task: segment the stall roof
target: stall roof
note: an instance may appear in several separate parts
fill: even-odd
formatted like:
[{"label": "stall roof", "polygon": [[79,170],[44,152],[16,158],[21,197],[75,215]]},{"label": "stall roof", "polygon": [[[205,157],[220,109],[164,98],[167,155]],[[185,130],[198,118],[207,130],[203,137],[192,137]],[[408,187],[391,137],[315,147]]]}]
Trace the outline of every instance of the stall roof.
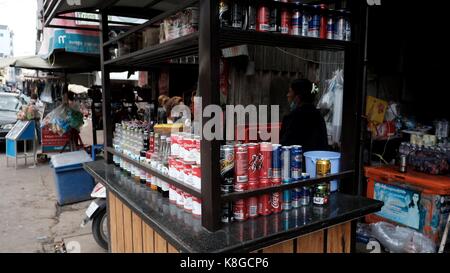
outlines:
[{"label": "stall roof", "polygon": [[73,73],[99,71],[100,69],[100,61],[99,56],[95,56],[64,52],[56,52],[47,59],[37,56],[29,56],[10,58],[4,59],[0,59],[0,67],[14,67],[47,71],[56,71]]},{"label": "stall roof", "polygon": [[52,0],[44,1],[44,23],[45,27],[52,27],[51,23],[53,19],[57,18],[63,14],[78,11],[84,12],[97,13],[103,9],[108,9],[108,14],[113,15],[124,16],[134,18],[138,18],[149,19],[161,13],[175,8],[180,4],[180,0],[142,0],[138,1],[132,0],[96,0],[72,1]]}]

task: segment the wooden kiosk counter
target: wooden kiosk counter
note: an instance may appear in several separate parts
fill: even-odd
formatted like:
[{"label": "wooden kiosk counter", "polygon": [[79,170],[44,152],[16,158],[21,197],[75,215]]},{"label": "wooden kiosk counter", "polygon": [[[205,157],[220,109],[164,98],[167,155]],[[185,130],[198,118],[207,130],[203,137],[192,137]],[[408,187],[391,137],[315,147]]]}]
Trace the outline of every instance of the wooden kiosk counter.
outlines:
[{"label": "wooden kiosk counter", "polygon": [[323,207],[308,206],[243,222],[236,222],[226,225],[218,231],[211,232],[202,227],[201,220],[172,204],[160,194],[140,185],[113,165],[108,165],[101,161],[84,164],[85,169],[108,188],[108,206],[110,241],[110,251],[116,253],[124,252],[151,253],[196,252],[206,253],[219,252],[302,253],[350,253],[354,242],[355,226],[354,221],[358,218],[377,211],[381,208],[382,202],[338,193],[332,195],[329,206]]}]

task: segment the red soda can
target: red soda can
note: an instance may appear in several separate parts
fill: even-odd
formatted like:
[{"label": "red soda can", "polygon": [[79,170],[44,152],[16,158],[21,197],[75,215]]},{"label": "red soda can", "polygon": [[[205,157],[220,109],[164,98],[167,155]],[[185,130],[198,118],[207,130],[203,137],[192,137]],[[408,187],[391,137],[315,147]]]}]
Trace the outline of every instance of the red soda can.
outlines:
[{"label": "red soda can", "polygon": [[[282,210],[282,192],[274,192],[276,193],[272,193],[271,200],[271,208],[272,212],[276,214],[281,212]],[[281,185],[281,180],[280,183]]]},{"label": "red soda can", "polygon": [[281,14],[281,33],[284,34],[289,34],[291,30],[291,16],[290,12],[286,9],[282,9]]},{"label": "red soda can", "polygon": [[[324,14],[322,14],[320,18],[320,38],[322,39],[326,39],[327,37],[327,27],[328,23],[327,16]],[[321,4],[320,7],[320,8],[323,12],[327,7],[325,4]]]},{"label": "red soda can", "polygon": [[239,144],[235,146],[235,183],[234,188],[235,186],[235,191],[244,191],[248,189],[248,150],[246,146],[241,144]]},{"label": "red soda can", "polygon": [[270,9],[266,5],[262,4],[258,7],[257,20],[257,25],[256,30],[260,32],[268,32],[269,30],[270,13]]},{"label": "red soda can", "polygon": [[[272,213],[271,202],[271,195],[269,194],[265,194],[258,197],[258,214],[261,216],[266,216],[271,214]],[[270,186],[270,180],[263,179],[261,180],[260,181],[260,188]]]},{"label": "red soda can", "polygon": [[256,185],[259,181],[261,164],[260,158],[259,145],[251,143],[247,145],[248,153],[248,179],[249,183],[256,183]]},{"label": "red soda can", "polygon": [[[261,161],[260,180],[263,180],[263,179],[267,180],[271,178],[272,174],[272,144],[270,143],[261,143],[260,146]],[[259,182],[262,183],[261,181]]]},{"label": "red soda can", "polygon": [[[280,213],[282,210],[281,203],[282,205],[282,192],[275,192],[277,193],[273,193],[271,197],[271,204],[272,212],[275,213]],[[281,178],[274,178],[271,180],[273,186],[281,185],[282,183],[282,182]]]},{"label": "red soda can", "polygon": [[235,202],[233,208],[234,219],[237,221],[244,221],[248,220],[248,216],[249,218],[247,207],[246,200],[242,199]]},{"label": "red soda can", "polygon": [[[251,197],[247,199],[247,204],[248,208],[249,218],[254,218],[258,217],[258,197]],[[249,182],[248,190],[253,190],[258,188],[258,183]]]}]

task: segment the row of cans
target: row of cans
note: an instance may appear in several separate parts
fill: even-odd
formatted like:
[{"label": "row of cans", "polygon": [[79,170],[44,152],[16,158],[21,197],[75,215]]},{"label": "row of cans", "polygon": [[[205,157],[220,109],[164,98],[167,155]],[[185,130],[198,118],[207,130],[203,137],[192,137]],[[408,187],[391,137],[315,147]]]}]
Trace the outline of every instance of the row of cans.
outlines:
[{"label": "row of cans", "polygon": [[170,185],[169,192],[169,202],[173,204],[174,204],[181,209],[183,209],[188,213],[192,213],[193,216],[197,217],[201,217],[202,212],[201,208],[202,204],[202,200],[199,198],[193,196],[179,189],[174,186]]},{"label": "row of cans", "polygon": [[[221,25],[225,27],[262,32],[276,32],[293,35],[326,39],[331,39],[349,41],[351,40],[351,27],[349,17],[349,12],[344,10],[339,10],[335,13],[330,10],[325,14],[328,9],[324,4],[311,6],[304,4],[292,9],[271,5],[266,2],[258,3],[251,1],[247,5],[241,1],[221,1],[219,14]],[[280,2],[289,2],[285,0]]]},{"label": "row of cans", "polygon": [[229,223],[233,221],[245,221],[262,216],[266,216],[272,214],[276,214],[294,209],[311,205],[324,206],[328,204],[329,200],[329,183],[325,183],[309,187],[305,186],[285,191],[282,193],[275,193],[271,195],[264,195],[257,197],[253,197],[246,199],[239,200],[233,203],[232,202],[224,204],[222,208],[222,223]]},{"label": "row of cans", "polygon": [[303,150],[301,146],[282,146],[278,144],[267,143],[256,143],[229,145],[221,146],[220,155],[221,177],[222,177],[221,186],[221,190],[223,194],[234,192],[239,192],[284,183],[288,183],[302,179],[303,167]]},{"label": "row of cans", "polygon": [[181,132],[177,132],[172,133],[170,138],[171,140],[171,155],[175,157],[179,158],[187,162],[192,162],[196,164],[201,164],[200,157],[201,159],[200,153],[201,137],[192,134]]},{"label": "row of cans", "polygon": [[168,173],[169,177],[176,179],[182,182],[187,185],[191,186],[201,191],[201,165],[198,165],[193,162],[185,161],[177,157],[171,156],[168,160]]}]

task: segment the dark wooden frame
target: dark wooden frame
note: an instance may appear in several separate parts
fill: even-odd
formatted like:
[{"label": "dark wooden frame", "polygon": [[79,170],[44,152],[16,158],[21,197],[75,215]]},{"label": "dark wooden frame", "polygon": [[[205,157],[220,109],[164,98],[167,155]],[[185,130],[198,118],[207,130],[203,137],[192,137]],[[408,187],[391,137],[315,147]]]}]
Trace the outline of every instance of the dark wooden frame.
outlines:
[{"label": "dark wooden frame", "polygon": [[[106,162],[111,164],[113,151],[112,146],[112,133],[113,127],[111,116],[109,73],[123,69],[135,70],[156,65],[166,59],[199,53],[199,94],[202,98],[203,107],[212,104],[219,104],[219,77],[221,52],[220,48],[247,43],[270,46],[291,47],[324,50],[341,50],[345,52],[345,75],[343,115],[342,148],[343,153],[342,168],[347,171],[323,178],[297,182],[297,184],[276,186],[247,192],[224,195],[220,193],[219,141],[210,141],[202,140],[201,145],[202,171],[202,189],[201,193],[172,179],[162,177],[168,182],[178,186],[196,196],[202,195],[202,226],[213,232],[221,227],[220,218],[221,203],[265,193],[278,192],[284,189],[293,188],[303,183],[310,185],[339,178],[344,181],[342,191],[353,195],[359,193],[361,174],[361,117],[364,103],[363,98],[363,91],[365,64],[364,59],[366,48],[366,14],[367,6],[364,1],[348,1],[348,9],[351,13],[353,40],[348,42],[289,36],[278,34],[240,31],[220,28],[218,16],[219,6],[219,0],[193,0],[185,2],[173,10],[162,13],[151,19],[147,23],[132,27],[128,32],[108,41],[108,6],[101,10],[101,59],[103,94],[104,141],[106,149]],[[125,55],[117,59],[111,60],[108,52],[109,47],[119,40],[140,30],[196,2],[199,2],[200,21],[198,34],[174,40],[163,46],[158,45]],[[146,167],[146,170],[156,175],[162,176],[153,170]],[[134,164],[140,165],[123,156],[121,157]],[[136,58],[142,60],[135,65]]]}]

